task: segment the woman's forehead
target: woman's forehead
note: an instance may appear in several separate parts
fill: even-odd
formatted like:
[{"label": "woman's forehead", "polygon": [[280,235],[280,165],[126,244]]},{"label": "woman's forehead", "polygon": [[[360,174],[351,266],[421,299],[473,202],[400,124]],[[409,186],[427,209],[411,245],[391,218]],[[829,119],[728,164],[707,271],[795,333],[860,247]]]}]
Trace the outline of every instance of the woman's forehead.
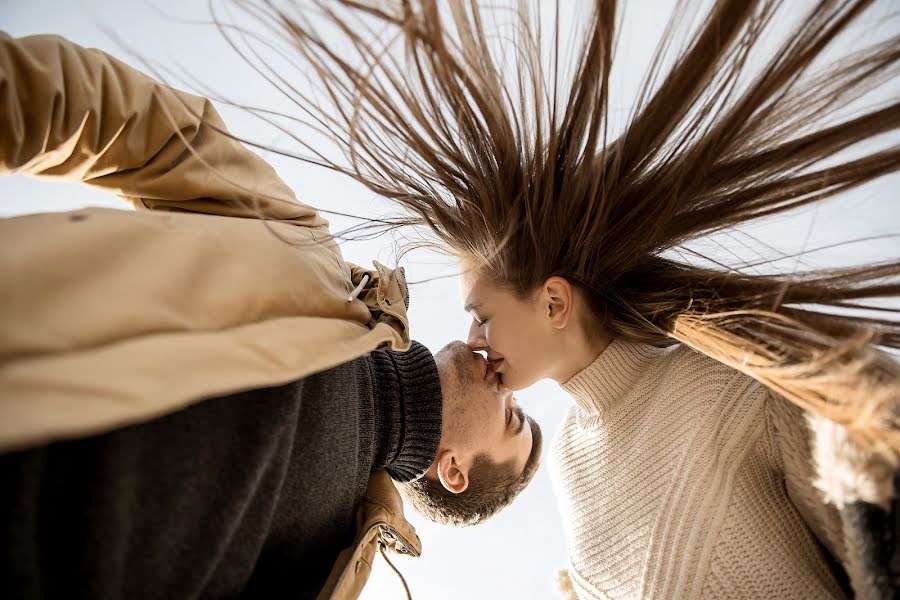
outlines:
[{"label": "woman's forehead", "polygon": [[487,295],[503,291],[502,287],[498,285],[496,281],[482,271],[471,269],[461,271],[459,281],[461,294],[465,305],[469,301],[478,301],[478,299]]},{"label": "woman's forehead", "polygon": [[480,274],[473,270],[465,270],[461,273],[459,281],[461,299],[466,311],[472,310],[476,304],[480,303],[481,298],[484,294],[486,286],[484,279]]}]

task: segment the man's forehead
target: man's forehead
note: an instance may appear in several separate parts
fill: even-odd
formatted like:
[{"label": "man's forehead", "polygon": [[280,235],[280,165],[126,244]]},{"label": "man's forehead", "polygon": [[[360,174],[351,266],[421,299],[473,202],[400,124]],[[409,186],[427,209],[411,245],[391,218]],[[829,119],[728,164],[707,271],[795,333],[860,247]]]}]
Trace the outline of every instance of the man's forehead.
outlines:
[{"label": "man's forehead", "polygon": [[526,418],[524,426],[521,433],[516,438],[516,442],[520,449],[517,458],[517,466],[520,473],[525,469],[532,452],[534,442],[530,419]]}]

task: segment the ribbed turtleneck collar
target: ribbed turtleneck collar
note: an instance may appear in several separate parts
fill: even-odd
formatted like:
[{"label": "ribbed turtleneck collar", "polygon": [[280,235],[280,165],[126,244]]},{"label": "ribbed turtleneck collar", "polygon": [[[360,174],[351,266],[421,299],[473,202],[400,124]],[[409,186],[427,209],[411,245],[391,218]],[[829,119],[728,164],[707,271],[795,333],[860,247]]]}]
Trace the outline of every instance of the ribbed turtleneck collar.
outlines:
[{"label": "ribbed turtleneck collar", "polygon": [[373,469],[385,468],[392,478],[400,482],[408,482],[420,478],[431,465],[437,453],[442,428],[442,399],[438,369],[429,349],[417,342],[413,342],[408,352],[396,352],[384,349],[378,350],[369,355],[373,376],[374,396]]},{"label": "ribbed turtleneck collar", "polygon": [[625,390],[630,388],[646,375],[652,364],[665,350],[648,345],[630,343],[617,338],[611,342],[591,364],[563,384],[563,389],[571,395],[582,410],[592,414],[601,414],[610,409]]}]

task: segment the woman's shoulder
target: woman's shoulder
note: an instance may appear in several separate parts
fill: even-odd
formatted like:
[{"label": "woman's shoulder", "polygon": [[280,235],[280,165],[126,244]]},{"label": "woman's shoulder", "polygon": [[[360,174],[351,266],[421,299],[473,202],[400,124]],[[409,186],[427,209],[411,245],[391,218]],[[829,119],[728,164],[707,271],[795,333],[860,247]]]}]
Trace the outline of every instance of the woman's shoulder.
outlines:
[{"label": "woman's shoulder", "polygon": [[753,396],[762,399],[769,396],[768,390],[765,385],[737,369],[703,353],[680,343],[660,351],[657,363],[658,368],[665,373],[668,381],[685,381],[697,392],[706,392],[712,397],[720,397],[724,395],[738,395],[742,397]]}]

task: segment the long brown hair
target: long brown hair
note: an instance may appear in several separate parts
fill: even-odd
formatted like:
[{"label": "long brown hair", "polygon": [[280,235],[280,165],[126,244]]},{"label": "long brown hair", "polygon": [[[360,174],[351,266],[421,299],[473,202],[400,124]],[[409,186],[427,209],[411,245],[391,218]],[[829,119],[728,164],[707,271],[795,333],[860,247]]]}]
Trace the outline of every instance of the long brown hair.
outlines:
[{"label": "long brown hair", "polygon": [[[680,342],[753,377],[804,408],[846,425],[853,439],[894,459],[900,450],[900,374],[897,363],[878,348],[900,348],[900,311],[881,306],[865,312],[832,313],[863,307],[862,300],[900,295],[900,260],[849,268],[758,275],[744,269],[689,262],[671,252],[700,237],[834,196],[900,168],[900,147],[872,140],[900,127],[900,100],[859,108],[859,99],[896,76],[900,60],[900,35],[824,61],[837,38],[873,6],[868,0],[818,2],[801,16],[798,26],[773,40],[759,63],[759,39],[772,33],[783,8],[779,0],[720,0],[713,3],[690,37],[682,37],[688,13],[678,9],[658,48],[624,130],[613,137],[609,113],[610,73],[614,61],[617,20],[616,1],[594,0],[568,78],[561,67],[559,16],[547,26],[524,1],[505,8],[460,1],[408,0],[375,3],[347,0],[299,9],[262,1],[236,3],[274,35],[263,43],[287,42],[293,61],[310,68],[311,82],[291,82],[273,70],[261,69],[336,146],[342,156],[329,158],[301,135],[293,138],[315,154],[315,161],[345,173],[407,210],[405,217],[390,223],[425,226],[433,242],[498,282],[526,295],[553,274],[565,277],[586,293],[602,326],[629,340],[658,345]],[[504,15],[510,27],[489,34],[487,24]],[[328,25],[345,44],[335,48],[321,31]],[[690,42],[672,51],[681,38]]]}]

